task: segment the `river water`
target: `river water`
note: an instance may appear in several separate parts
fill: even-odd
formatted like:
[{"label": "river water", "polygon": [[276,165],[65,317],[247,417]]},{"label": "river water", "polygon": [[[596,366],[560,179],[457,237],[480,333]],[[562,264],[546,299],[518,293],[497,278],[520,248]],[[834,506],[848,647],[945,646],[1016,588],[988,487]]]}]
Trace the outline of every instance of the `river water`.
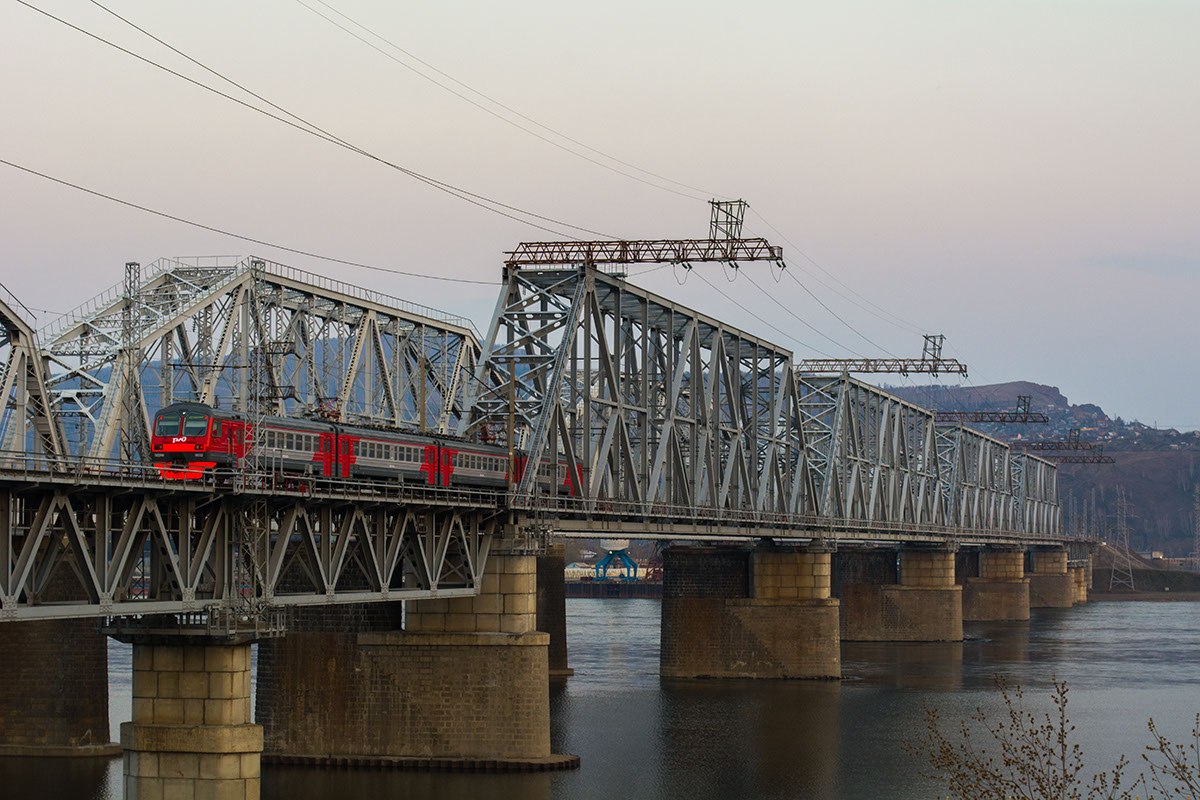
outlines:
[{"label": "river water", "polygon": [[[938,707],[948,729],[980,707],[993,713],[1003,708],[995,676],[1024,685],[1028,702],[1046,706],[1054,678],[1069,682],[1070,710],[1089,766],[1109,768],[1123,752],[1135,760],[1148,739],[1145,722],[1152,715],[1164,733],[1183,741],[1200,706],[1200,603],[1100,602],[1061,611],[1037,610],[1029,624],[967,625],[968,640],[960,644],[846,644],[843,648],[843,681],[663,681],[658,677],[659,601],[639,599],[568,599],[568,639],[574,677],[551,690],[553,750],[580,754],[583,767],[573,772],[511,775],[435,774],[263,767],[263,797],[281,800],[412,798],[468,799],[713,798],[925,799],[938,796],[938,786],[921,776],[921,761],[903,746],[922,733],[925,708]],[[0,796],[120,798],[120,760],[90,765],[38,759],[0,761]],[[130,649],[110,644],[112,734],[130,711]]]}]

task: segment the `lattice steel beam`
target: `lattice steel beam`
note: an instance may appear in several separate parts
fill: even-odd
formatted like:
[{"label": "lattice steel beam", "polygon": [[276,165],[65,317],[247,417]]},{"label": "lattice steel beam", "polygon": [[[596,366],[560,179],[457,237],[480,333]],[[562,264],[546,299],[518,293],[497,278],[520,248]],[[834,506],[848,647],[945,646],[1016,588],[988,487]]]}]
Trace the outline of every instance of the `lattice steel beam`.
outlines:
[{"label": "lattice steel beam", "polygon": [[51,413],[51,397],[48,388],[49,365],[39,349],[36,334],[28,322],[6,303],[0,299],[0,410],[0,461],[11,464],[15,460],[22,460],[25,453],[47,457],[56,462],[64,455],[64,439],[59,420]]},{"label": "lattice steel beam", "polygon": [[[148,478],[130,483],[130,478],[0,474],[0,622],[34,619],[173,613],[219,609],[241,609],[476,595],[496,523],[495,497],[413,491],[398,487],[368,491],[328,487],[302,493],[284,483],[272,484],[268,475],[256,488],[235,492],[194,485],[183,487]],[[238,531],[247,504],[263,503],[269,520],[267,536],[250,541]]]},{"label": "lattice steel beam", "polygon": [[812,473],[817,486],[821,515],[831,519],[896,522],[905,524],[939,526],[945,524],[946,516],[942,485],[944,481],[937,455],[933,413],[848,376],[833,376],[799,375],[802,419]]},{"label": "lattice steel beam", "polygon": [[712,239],[523,242],[509,253],[505,263],[510,267],[568,265],[623,265],[645,263],[678,263],[724,261],[783,261],[783,250],[762,238],[716,238]]},{"label": "lattice steel beam", "polygon": [[462,412],[463,375],[474,369],[480,346],[468,320],[261,259],[215,258],[162,259],[143,271],[141,284],[129,302],[116,287],[47,327],[40,336],[53,366],[50,387],[56,413],[65,420],[75,452],[97,458],[110,457],[130,404],[119,401],[130,374],[140,381],[143,412],[131,424],[147,426],[146,415],[173,401],[191,399],[240,410],[283,415],[322,415],[358,423],[446,431],[455,427]]},{"label": "lattice steel beam", "polygon": [[511,501],[518,507],[536,507],[541,501],[557,501],[536,478],[541,466],[565,468],[553,485],[570,476],[583,476],[575,489],[580,513],[601,513],[618,508],[642,515],[670,507],[698,510],[730,509],[748,513],[815,513],[811,478],[808,472],[790,351],[590,267],[556,270],[509,267],[470,396],[471,414],[459,428],[463,435],[508,441],[528,452],[529,463]]}]

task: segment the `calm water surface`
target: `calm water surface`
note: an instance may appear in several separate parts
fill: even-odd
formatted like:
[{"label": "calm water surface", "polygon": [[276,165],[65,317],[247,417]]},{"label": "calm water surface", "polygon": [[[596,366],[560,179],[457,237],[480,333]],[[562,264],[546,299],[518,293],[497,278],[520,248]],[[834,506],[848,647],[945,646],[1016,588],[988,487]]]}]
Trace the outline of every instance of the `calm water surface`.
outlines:
[{"label": "calm water surface", "polygon": [[[1038,611],[1030,624],[968,626],[968,641],[961,644],[848,644],[843,647],[843,682],[663,681],[658,676],[659,601],[655,600],[568,599],[568,635],[573,678],[551,690],[554,751],[580,754],[583,768],[575,772],[534,775],[443,775],[263,767],[263,797],[281,800],[411,798],[565,798],[569,800],[625,798],[865,798],[931,798],[938,789],[919,776],[919,763],[902,745],[923,730],[923,708],[934,706],[954,726],[978,707],[997,710],[1002,705],[993,683],[999,673],[1021,684],[1038,703],[1048,703],[1048,687],[1056,677],[1070,683],[1070,708],[1089,764],[1109,767],[1122,751],[1134,757],[1147,741],[1146,718],[1152,715],[1166,734],[1182,740],[1200,707],[1200,603],[1094,603],[1067,611]],[[92,764],[32,760],[16,763],[0,759],[2,796],[105,798],[120,797],[120,761]],[[110,645],[112,731],[130,714],[130,655],[127,646]],[[57,791],[45,792],[47,779]]]}]

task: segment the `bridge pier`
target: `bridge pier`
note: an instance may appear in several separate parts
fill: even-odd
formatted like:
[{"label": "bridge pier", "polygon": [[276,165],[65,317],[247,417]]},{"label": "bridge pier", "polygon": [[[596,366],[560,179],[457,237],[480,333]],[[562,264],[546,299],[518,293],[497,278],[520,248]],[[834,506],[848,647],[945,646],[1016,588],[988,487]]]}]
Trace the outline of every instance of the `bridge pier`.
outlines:
[{"label": "bridge pier", "polygon": [[[408,602],[404,630],[378,623],[364,633],[350,623],[320,634],[290,635],[271,645],[282,653],[271,676],[272,685],[260,684],[259,710],[268,734],[269,761],[440,769],[523,770],[577,767],[578,758],[550,753],[547,634],[536,632],[536,556],[520,552],[492,552],[487,558],[480,595]],[[321,641],[330,649],[315,654],[304,644]],[[269,701],[270,716],[261,713]]]},{"label": "bridge pier", "polygon": [[250,643],[179,642],[183,637],[133,638],[133,682],[132,721],[121,724],[126,800],[158,800],[168,798],[243,798],[251,800],[259,797],[260,769],[263,735],[261,726],[250,723]]},{"label": "bridge pier", "polygon": [[664,552],[664,587],[662,609],[660,675],[670,678],[840,678],[839,602],[830,596],[831,552],[816,546],[797,549],[744,549],[701,547],[672,547]]},{"label": "bridge pier", "polygon": [[95,619],[11,622],[0,624],[0,716],[0,756],[112,757],[121,754],[120,745],[109,741],[107,638],[98,632]]},{"label": "bridge pier", "polygon": [[565,577],[565,545],[560,542],[547,545],[545,552],[537,557],[536,594],[537,598],[536,619],[536,629],[549,634],[548,657],[550,680],[565,678],[573,675],[573,670],[569,668],[566,632]]},{"label": "bridge pier", "polygon": [[1031,568],[1029,576],[1030,580],[1030,605],[1034,608],[1070,608],[1074,603],[1075,585],[1068,569],[1068,557],[1067,550],[1061,547],[1035,548],[1030,555]]},{"label": "bridge pier", "polygon": [[1068,565],[1068,571],[1072,581],[1073,591],[1073,604],[1083,604],[1088,602],[1088,590],[1089,586],[1088,577],[1089,570],[1087,565],[1080,564],[1078,565]]},{"label": "bridge pier", "polygon": [[1030,581],[1025,575],[1025,553],[1022,547],[989,546],[978,552],[978,576],[963,576],[963,620],[968,622],[987,621],[1026,621],[1030,619]]},{"label": "bridge pier", "polygon": [[[898,561],[898,584],[847,582],[842,586],[842,639],[848,641],[961,641],[963,637],[962,587],[955,584],[955,548],[946,546],[925,546],[900,549]],[[859,553],[838,553],[838,558],[856,559]]]}]

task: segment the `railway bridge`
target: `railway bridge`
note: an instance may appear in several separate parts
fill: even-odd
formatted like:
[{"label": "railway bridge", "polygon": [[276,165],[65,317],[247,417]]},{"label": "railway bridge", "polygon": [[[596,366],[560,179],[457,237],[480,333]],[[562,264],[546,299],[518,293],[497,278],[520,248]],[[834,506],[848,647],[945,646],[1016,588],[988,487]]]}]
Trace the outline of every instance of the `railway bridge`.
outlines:
[{"label": "railway bridge", "polygon": [[[121,727],[128,790],[154,797],[172,780],[199,791],[256,792],[261,754],[285,760],[405,765],[556,768],[576,762],[550,753],[547,678],[567,670],[559,536],[615,535],[662,540],[666,548],[661,671],[667,677],[836,677],[841,640],[961,640],[963,620],[1028,619],[1030,606],[1066,606],[1085,598],[1085,565],[1062,533],[1053,464],[960,425],[941,425],[930,412],[847,375],[805,373],[790,350],[636,286],[622,271],[630,261],[779,260],[779,251],[759,239],[684,242],[525,244],[509,255],[495,312],[484,335],[462,318],[258,258],[184,258],[127,266],[124,282],[39,331],[1,303],[0,532],[0,752],[23,754],[106,753],[107,729],[105,635],[133,642],[133,719]],[[250,418],[311,417],[497,445],[526,460],[507,485],[436,487],[363,477],[300,480],[250,452],[242,464],[190,481],[164,480],[151,465],[149,419],[154,410],[182,399],[228,409]],[[258,643],[257,723],[250,714],[250,644]],[[538,477],[544,469],[565,469],[570,492]]]}]

